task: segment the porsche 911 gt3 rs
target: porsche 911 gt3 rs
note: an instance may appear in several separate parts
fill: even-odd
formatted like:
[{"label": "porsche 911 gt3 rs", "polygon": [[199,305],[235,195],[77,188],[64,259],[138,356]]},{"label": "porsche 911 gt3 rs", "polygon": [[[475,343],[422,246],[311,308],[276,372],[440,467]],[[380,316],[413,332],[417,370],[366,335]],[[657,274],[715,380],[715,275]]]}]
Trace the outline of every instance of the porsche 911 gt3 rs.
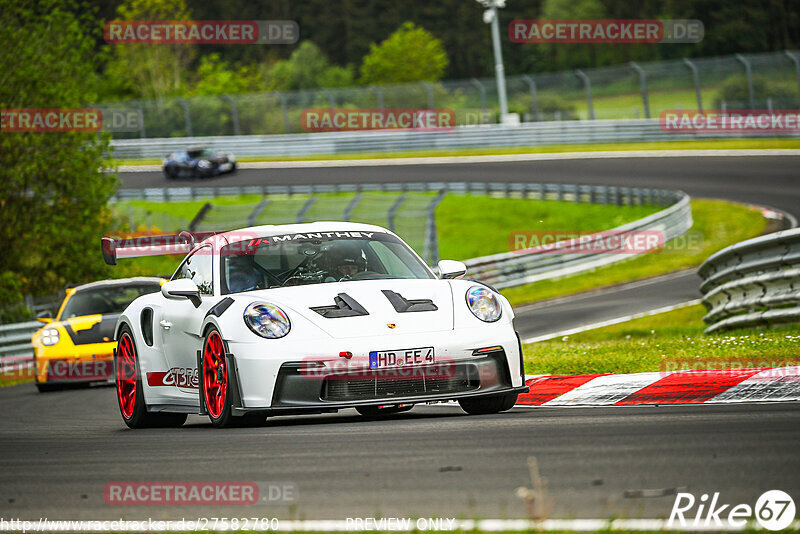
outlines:
[{"label": "porsche 911 gt3 rs", "polygon": [[33,334],[35,384],[40,392],[57,389],[67,384],[86,383],[113,379],[112,356],[115,346],[114,331],[118,316],[134,299],[144,294],[158,292],[160,287],[166,280],[162,278],[139,277],[95,282],[68,288],[64,299],[55,318],[48,312],[44,312],[37,317],[45,326]]},{"label": "porsche 911 gt3 rs", "polygon": [[445,260],[438,263],[438,276],[397,235],[379,226],[339,222],[319,222],[304,224],[256,227],[205,236],[197,242],[192,234],[120,241],[104,238],[101,249],[108,264],[116,264],[117,258],[181,252],[189,252],[160,292],[138,298],[122,313],[116,327],[115,375],[120,413],[129,427],[182,425],[188,414],[207,414],[215,427],[263,421],[266,416],[332,412],[351,407],[370,417],[411,409],[413,404],[457,400],[469,414],[489,414],[511,409],[520,392],[526,391],[519,339],[513,328],[513,310],[505,298],[486,284],[460,279],[467,273],[464,263]]}]

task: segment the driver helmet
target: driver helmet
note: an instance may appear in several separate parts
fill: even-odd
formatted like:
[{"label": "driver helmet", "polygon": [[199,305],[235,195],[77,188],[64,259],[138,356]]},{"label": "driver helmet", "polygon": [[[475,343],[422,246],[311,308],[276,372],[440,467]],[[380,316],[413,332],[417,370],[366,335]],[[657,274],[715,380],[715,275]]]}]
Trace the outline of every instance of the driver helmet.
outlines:
[{"label": "driver helmet", "polygon": [[335,254],[330,266],[343,276],[352,276],[359,272],[366,271],[366,261],[363,257],[360,249],[346,248],[339,251]]},{"label": "driver helmet", "polygon": [[252,290],[257,288],[262,281],[262,277],[254,263],[252,256],[233,256],[228,260],[227,269],[227,283],[229,291],[234,293]]}]

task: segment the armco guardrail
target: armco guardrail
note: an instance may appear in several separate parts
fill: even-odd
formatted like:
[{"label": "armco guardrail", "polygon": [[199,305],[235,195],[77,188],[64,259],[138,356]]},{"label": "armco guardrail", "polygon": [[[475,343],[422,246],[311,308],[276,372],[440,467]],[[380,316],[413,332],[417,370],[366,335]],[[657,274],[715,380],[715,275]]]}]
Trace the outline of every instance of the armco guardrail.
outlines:
[{"label": "armco guardrail", "polygon": [[[330,155],[348,153],[383,152],[404,152],[424,150],[526,146],[561,144],[713,139],[736,137],[770,138],[779,134],[743,132],[730,133],[710,132],[667,132],[662,130],[658,119],[622,119],[618,120],[560,121],[525,123],[516,126],[493,124],[458,127],[450,131],[393,131],[389,130],[295,134],[168,138],[149,138],[112,141],[113,157],[121,159],[159,158],[177,150],[182,150],[191,145],[200,145],[239,156],[279,156]],[[780,137],[800,137],[800,133],[782,133]]]},{"label": "armco guardrail", "polygon": [[30,322],[19,323],[4,325],[0,325],[0,372],[7,372],[15,369],[21,366],[27,366],[31,364],[34,355],[31,343],[31,337],[34,332],[43,326],[41,322],[35,321]]},{"label": "armco guardrail", "polygon": [[[552,251],[565,248],[556,243],[547,254],[541,254],[518,252],[512,252],[471,259],[466,261],[469,277],[485,282],[499,289],[560,277],[587,271],[631,258],[631,254],[617,253],[607,250],[597,253],[587,253],[557,254]],[[659,192],[662,198],[671,204],[668,208],[647,217],[605,232],[607,234],[625,235],[634,232],[660,232],[664,243],[687,232],[692,227],[692,220],[689,196],[679,191],[663,191]],[[638,192],[625,188],[617,188],[616,194],[621,194],[624,202],[628,202]],[[567,194],[580,196],[585,192],[581,186],[571,186]],[[582,238],[587,246],[601,238],[601,233]]]},{"label": "armco guardrail", "polygon": [[708,313],[703,320],[710,325],[705,333],[719,332],[732,329],[775,325],[800,321],[800,228],[794,228],[744,241],[726,248],[709,257],[697,271],[704,280],[700,288]]},{"label": "armco guardrail", "polygon": [[[682,192],[660,189],[589,185],[489,182],[420,182],[414,183],[266,186],[128,189],[119,190],[114,200],[144,199],[164,202],[244,194],[279,195],[310,195],[337,192],[357,192],[378,191],[402,193],[407,192],[438,192],[437,203],[445,193],[484,195],[626,206],[650,204],[667,207],[657,213],[608,231],[616,233],[651,230],[662,232],[665,242],[687,232],[692,224],[689,196]],[[510,252],[467,260],[469,278],[480,280],[500,288],[510,287],[539,280],[581,272],[630,258],[630,254],[521,254]],[[30,335],[42,325],[37,322],[0,325],[0,365],[30,361],[33,353],[30,344]],[[436,241],[435,223],[430,220],[426,226],[426,247],[433,248]],[[429,251],[429,256],[437,256],[439,252]]]}]

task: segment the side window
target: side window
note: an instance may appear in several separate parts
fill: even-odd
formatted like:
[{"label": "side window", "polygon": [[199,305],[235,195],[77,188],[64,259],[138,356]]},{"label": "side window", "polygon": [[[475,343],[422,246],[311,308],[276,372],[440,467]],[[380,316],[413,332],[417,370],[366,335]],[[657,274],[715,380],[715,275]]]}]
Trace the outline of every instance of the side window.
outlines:
[{"label": "side window", "polygon": [[202,294],[213,295],[212,252],[211,247],[203,247],[184,260],[184,261],[173,276],[172,280],[187,278],[192,280],[197,286]]}]

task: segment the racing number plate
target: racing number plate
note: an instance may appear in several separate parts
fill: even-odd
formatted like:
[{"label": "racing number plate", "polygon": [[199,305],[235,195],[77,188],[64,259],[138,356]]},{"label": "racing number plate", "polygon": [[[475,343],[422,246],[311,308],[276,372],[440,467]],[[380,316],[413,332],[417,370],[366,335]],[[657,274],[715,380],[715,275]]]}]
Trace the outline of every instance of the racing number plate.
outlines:
[{"label": "racing number plate", "polygon": [[424,348],[405,349],[385,351],[372,351],[369,355],[370,369],[377,369],[394,368],[408,366],[426,365],[435,363],[434,347],[422,347]]}]

